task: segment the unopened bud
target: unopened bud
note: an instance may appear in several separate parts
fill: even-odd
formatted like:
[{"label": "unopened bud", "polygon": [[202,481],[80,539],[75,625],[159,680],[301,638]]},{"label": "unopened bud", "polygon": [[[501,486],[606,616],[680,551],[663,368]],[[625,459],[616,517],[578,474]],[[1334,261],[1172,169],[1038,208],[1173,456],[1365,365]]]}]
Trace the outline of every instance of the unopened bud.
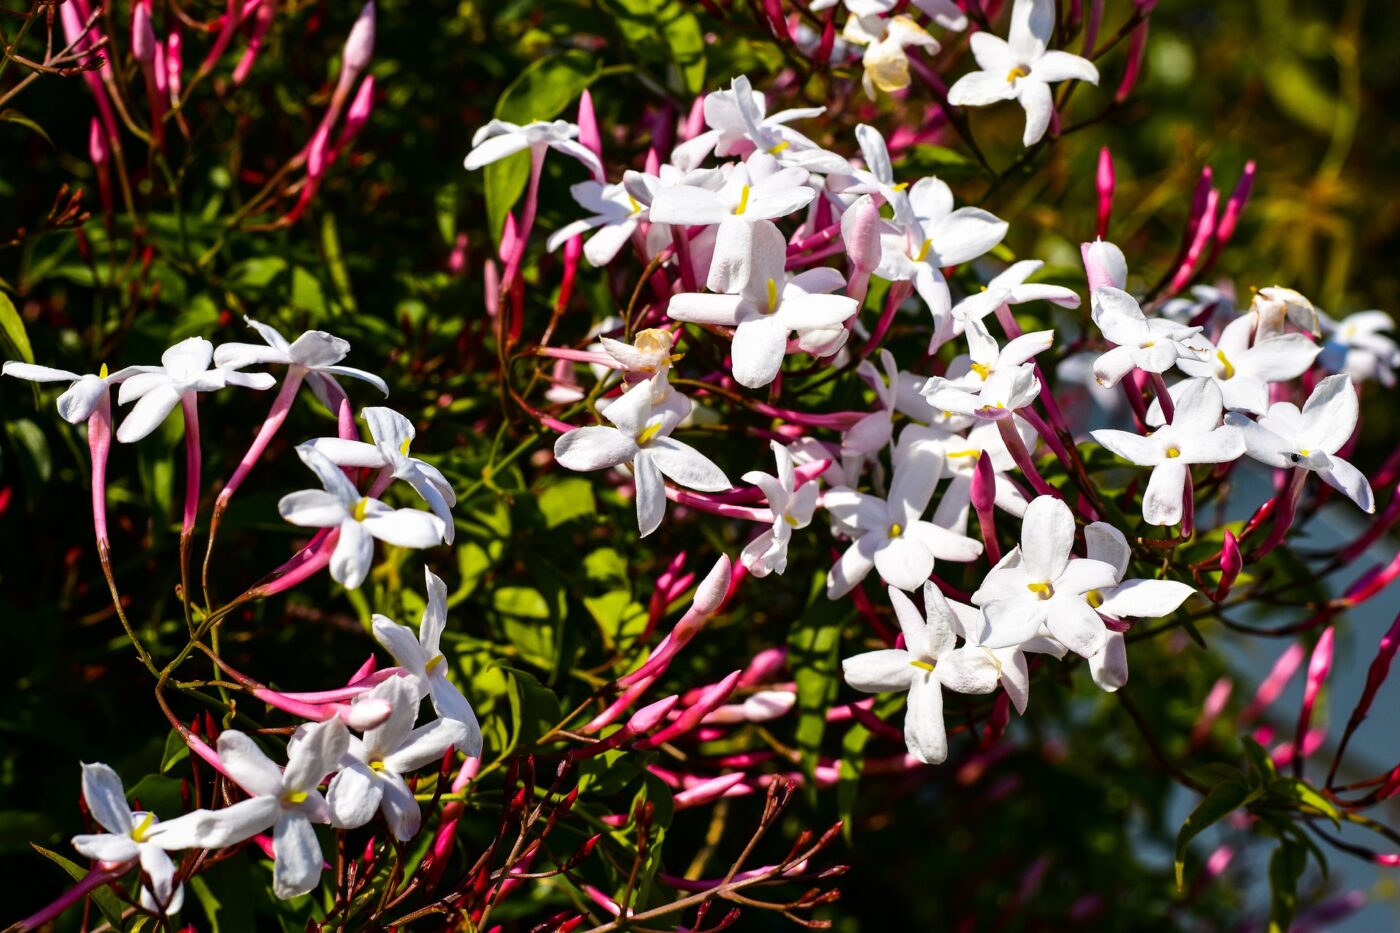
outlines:
[{"label": "unopened bud", "polygon": [[342,71],[342,80],[346,83],[358,76],[368,65],[373,53],[375,38],[375,0],[369,0],[362,9],[351,29],[344,48]]},{"label": "unopened bud", "polygon": [[842,236],[854,270],[861,273],[872,273],[879,265],[882,253],[880,239],[881,221],[879,209],[870,195],[862,195],[843,215],[841,221]]},{"label": "unopened bud", "polygon": [[728,555],[722,555],[698,587],[692,605],[693,611],[707,616],[716,612],[721,606],[728,591],[731,573],[731,563]]},{"label": "unopened bud", "polygon": [[1121,290],[1126,289],[1127,271],[1126,260],[1121,250],[1115,244],[1100,239],[1081,245],[1081,252],[1087,275],[1089,288],[1091,292],[1103,287],[1113,287]]},{"label": "unopened bud", "polygon": [[156,54],[156,37],[152,26],[149,0],[137,0],[132,9],[132,52],[137,61],[146,64],[153,62]]},{"label": "unopened bud", "polygon": [[90,120],[89,145],[90,158],[96,167],[105,165],[109,157],[109,149],[99,121],[95,117]]}]

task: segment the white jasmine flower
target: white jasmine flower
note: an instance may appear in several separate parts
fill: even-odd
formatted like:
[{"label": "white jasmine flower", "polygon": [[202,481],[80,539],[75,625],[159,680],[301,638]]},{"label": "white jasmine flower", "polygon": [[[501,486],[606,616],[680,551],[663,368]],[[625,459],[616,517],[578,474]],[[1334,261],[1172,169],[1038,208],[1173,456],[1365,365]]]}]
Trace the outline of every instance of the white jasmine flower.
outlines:
[{"label": "white jasmine flower", "polygon": [[1024,260],[1014,263],[989,281],[982,291],[968,296],[953,307],[954,333],[960,333],[969,321],[983,319],[992,314],[1002,305],[1017,305],[1039,300],[1045,300],[1067,308],[1078,308],[1081,301],[1079,295],[1070,288],[1050,284],[1026,283],[1027,279],[1043,267],[1043,260]]},{"label": "white jasmine flower", "polygon": [[1066,52],[1047,50],[1054,29],[1055,7],[1053,0],[1014,0],[1008,42],[986,32],[973,33],[971,47],[980,70],[963,76],[948,91],[948,102],[961,106],[983,106],[1006,100],[1017,99],[1027,115],[1022,144],[1029,148],[1043,137],[1051,121],[1053,110],[1051,84],[1069,80],[1079,80],[1098,85],[1099,74],[1094,65],[1086,59]]},{"label": "white jasmine flower", "polygon": [[551,148],[574,158],[588,168],[595,178],[603,177],[603,168],[596,154],[578,142],[579,129],[577,125],[562,120],[548,121],[535,121],[522,125],[494,119],[474,133],[472,147],[464,162],[466,170],[475,170],[521,151]]},{"label": "white jasmine flower", "polygon": [[[1026,333],[1013,338],[1003,349],[981,321],[968,321],[965,333],[970,353],[955,358],[950,364],[939,388],[954,387],[972,392],[980,392],[984,384],[999,371],[1006,370],[1014,371],[1051,346],[1055,335],[1053,329]],[[939,389],[935,388],[928,391],[935,394]]]},{"label": "white jasmine flower", "polygon": [[1295,290],[1279,286],[1271,286],[1256,291],[1248,314],[1254,326],[1256,342],[1267,338],[1285,334],[1288,323],[1292,323],[1306,333],[1315,337],[1320,335],[1320,314],[1311,301]]},{"label": "white jasmine flower", "polygon": [[875,274],[889,281],[911,281],[933,315],[936,331],[948,324],[952,305],[948,284],[941,269],[980,257],[998,245],[1006,234],[1009,225],[983,209],[968,207],[955,209],[952,191],[940,179],[929,177],[916,182],[907,194],[913,221],[902,225],[887,224],[881,238],[882,258]]},{"label": "white jasmine flower", "polygon": [[1250,316],[1243,316],[1228,324],[1212,351],[1208,351],[1202,360],[1179,358],[1176,366],[1188,375],[1213,380],[1221,390],[1225,409],[1262,414],[1268,406],[1268,384],[1296,379],[1311,366],[1321,348],[1305,335],[1293,333],[1257,338],[1250,344],[1256,321]]},{"label": "white jasmine flower", "polygon": [[896,458],[887,500],[847,488],[830,489],[822,501],[835,520],[855,531],[855,539],[832,569],[827,580],[828,596],[835,599],[847,594],[875,568],[886,583],[904,590],[914,590],[930,577],[937,559],[964,562],[975,560],[983,551],[982,543],[922,519],[942,470],[942,456],[928,447],[912,447]]},{"label": "white jasmine flower", "polygon": [[154,367],[131,367],[109,374],[106,365],[102,366],[98,374],[79,374],[64,370],[20,362],[8,361],[3,364],[2,374],[29,381],[42,383],[55,382],[68,382],[70,387],[57,398],[57,410],[62,418],[72,424],[86,423],[108,392],[111,385],[118,384],[130,376],[140,372],[153,372],[158,370]]},{"label": "white jasmine flower", "polygon": [[1143,517],[1150,525],[1171,526],[1182,520],[1187,479],[1191,464],[1230,462],[1245,454],[1245,440],[1237,429],[1228,425],[1221,427],[1222,399],[1217,383],[1208,379],[1192,379],[1174,387],[1175,412],[1172,422],[1145,436],[1118,430],[1096,430],[1091,435],[1100,445],[1134,464],[1153,468],[1143,499]]},{"label": "white jasmine flower", "polygon": [[451,544],[456,533],[451,510],[456,502],[455,492],[443,474],[436,467],[408,455],[416,432],[411,422],[400,413],[384,407],[367,407],[361,412],[369,427],[374,443],[367,443],[336,438],[321,438],[308,442],[308,446],[324,455],[336,466],[391,470],[393,476],[407,483],[419,494],[442,523],[444,531],[444,543]]},{"label": "white jasmine flower", "polygon": [[1022,526],[1021,540],[987,576],[971,601],[982,608],[986,627],[981,643],[989,647],[1008,647],[1033,640],[1045,628],[1051,636],[1072,651],[1088,659],[1104,648],[1108,631],[1085,594],[1116,584],[1115,567],[1098,560],[1071,558],[1075,532],[1074,519],[1068,505],[1053,496],[1040,496],[1029,503]]},{"label": "white jasmine flower", "polygon": [[343,390],[336,392],[328,391],[330,384],[339,387],[336,376],[352,378],[369,383],[387,397],[389,387],[379,376],[360,369],[339,365],[351,349],[349,342],[323,331],[307,331],[290,343],[275,329],[245,316],[245,322],[261,336],[266,345],[235,343],[222,344],[215,349],[213,359],[216,366],[237,370],[252,365],[279,364],[300,367],[305,373],[305,379],[319,400],[334,413],[336,408],[332,400],[344,394]]},{"label": "white jasmine flower", "polygon": [[[941,27],[959,32],[967,27],[967,16],[953,0],[913,0],[913,6],[926,14]],[[888,14],[898,7],[900,0],[812,0],[808,7],[816,13],[842,3],[852,15],[865,16]]]},{"label": "white jasmine flower", "polygon": [[575,236],[597,230],[584,244],[584,257],[595,267],[605,266],[612,261],[638,228],[639,224],[647,220],[647,208],[632,196],[622,183],[605,185],[592,179],[572,185],[570,190],[573,198],[592,215],[568,224],[551,235],[547,242],[547,249],[552,252]]},{"label": "white jasmine flower", "polygon": [[462,723],[466,732],[454,741],[455,746],[468,757],[479,757],[482,749],[482,735],[477,718],[469,702],[448,677],[448,665],[441,649],[441,639],[446,623],[446,585],[440,578],[425,568],[426,585],[428,597],[416,637],[410,628],[377,614],[372,617],[373,636],[395,658],[396,664],[407,672],[407,680],[417,688],[417,700],[428,698],[441,718]]},{"label": "white jasmine flower", "polygon": [[992,656],[977,647],[955,647],[957,620],[936,586],[926,582],[923,588],[927,620],[898,588],[888,588],[904,638],[905,647],[873,651],[843,660],[843,673],[848,684],[859,690],[870,693],[908,691],[905,736],[909,753],[926,764],[939,764],[947,759],[948,747],[943,715],[943,689],[966,694],[989,694],[997,688],[999,673]]},{"label": "white jasmine flower", "polygon": [[674,320],[735,327],[731,350],[733,374],[737,382],[752,389],[767,386],[777,375],[788,350],[789,336],[795,331],[800,346],[812,331],[821,331],[820,342],[830,328],[840,325],[860,311],[856,301],[846,296],[830,294],[846,286],[844,276],[836,269],[821,266],[788,277],[785,271],[786,242],[775,226],[767,222],[753,225],[752,271],[743,290],[735,295],[687,293],[672,296],[667,311]]},{"label": "white jasmine flower", "polygon": [[[740,76],[731,83],[731,89],[711,92],[705,96],[702,107],[708,130],[677,146],[672,153],[672,162],[683,171],[694,169],[712,152],[719,157],[744,156],[754,150],[756,142],[750,135],[755,123],[765,137],[770,133],[795,150],[813,150],[819,148],[812,141],[787,125],[794,120],[812,118],[822,115],[826,108],[787,109],[770,115],[766,113],[766,100],[763,94],[753,90],[746,76]],[[741,104],[741,97],[747,97],[747,103]]]},{"label": "white jasmine flower", "polygon": [[1359,404],[1353,383],[1347,374],[1329,376],[1318,383],[1301,410],[1290,402],[1276,402],[1256,422],[1234,412],[1226,416],[1227,423],[1240,431],[1249,456],[1261,462],[1280,469],[1297,468],[1310,470],[1370,514],[1375,508],[1373,492],[1365,475],[1349,462],[1334,455],[1350,438],[1356,427],[1359,416]]},{"label": "white jasmine flower", "polygon": [[847,19],[842,34],[843,38],[853,45],[864,46],[862,87],[869,98],[875,99],[877,88],[888,93],[904,90],[910,85],[909,65],[906,49],[915,46],[927,49],[931,54],[939,52],[940,44],[913,19],[905,15],[890,16],[875,15],[853,15]]},{"label": "white jasmine flower", "polygon": [[283,497],[278,504],[279,512],[285,520],[302,527],[335,528],[340,532],[330,560],[331,577],[349,589],[355,589],[363,582],[372,564],[375,538],[401,547],[428,548],[443,542],[447,535],[446,525],[436,515],[411,509],[394,509],[382,502],[362,495],[339,468],[322,452],[307,444],[296,447],[300,457],[322,482],[325,489],[293,492]]},{"label": "white jasmine flower", "polygon": [[972,415],[981,419],[1000,420],[1011,417],[1018,410],[1031,404],[1040,395],[1041,385],[1031,362],[1014,366],[1002,365],[982,381],[956,383],[944,377],[934,377],[925,385],[924,394],[935,409],[957,414]]},{"label": "white jasmine flower", "polygon": [[340,770],[330,782],[326,797],[334,826],[351,829],[367,824],[377,810],[382,812],[393,836],[404,843],[416,835],[421,825],[421,809],[403,776],[442,759],[447,750],[466,741],[468,727],[460,721],[442,718],[414,729],[420,698],[407,678],[394,676],[377,685],[365,698],[390,703],[392,712],[382,724],[365,732],[362,739],[352,736]]},{"label": "white jasmine flower", "polygon": [[573,429],[557,439],[554,450],[557,461],[568,470],[589,471],[630,463],[634,475],[639,529],[644,537],[655,531],[664,517],[666,500],[663,475],[683,486],[703,492],[717,492],[731,487],[720,467],[688,445],[668,436],[690,413],[691,401],[668,386],[662,373],[649,380],[634,385],[624,395],[607,406],[602,415],[614,426],[590,426]]},{"label": "white jasmine flower", "polygon": [[1382,332],[1396,330],[1395,321],[1383,311],[1365,311],[1352,314],[1339,322],[1320,314],[1325,340],[1318,362],[1330,372],[1347,374],[1357,383],[1376,380],[1388,389],[1396,386],[1396,370],[1400,368],[1400,344]]},{"label": "white jasmine flower", "polygon": [[817,192],[808,185],[809,172],[805,169],[781,166],[775,158],[763,152],[755,152],[744,164],[735,166],[719,191],[685,185],[658,189],[649,214],[654,222],[694,226],[718,225],[707,285],[710,291],[736,293],[749,283],[754,249],[755,227],[800,210],[813,200]]},{"label": "white jasmine flower", "polygon": [[1125,291],[1111,287],[1101,287],[1091,295],[1092,319],[1107,340],[1116,346],[1096,359],[1094,370],[1096,380],[1105,387],[1113,387],[1135,369],[1160,374],[1170,370],[1181,358],[1194,361],[1211,352],[1210,342],[1199,336],[1203,328],[1186,326],[1167,319],[1146,317],[1135,299]]},{"label": "white jasmine flower", "polygon": [[133,443],[146,437],[160,425],[186,395],[219,390],[230,384],[265,391],[275,384],[274,377],[265,373],[244,373],[222,366],[210,369],[214,351],[212,343],[200,337],[191,337],[166,350],[162,355],[160,367],[139,367],[139,371],[129,374],[121,384],[118,395],[118,404],[137,402],[117,430],[117,440],[124,443]]},{"label": "white jasmine flower", "polygon": [[764,577],[771,573],[783,574],[786,568],[788,546],[793,530],[807,527],[811,522],[818,498],[818,484],[813,480],[796,489],[792,454],[777,441],[771,441],[770,446],[776,458],[777,476],[758,471],[744,473],[742,480],[757,486],[763,491],[774,517],[773,526],[747,544],[741,553],[741,562],[756,577]]}]

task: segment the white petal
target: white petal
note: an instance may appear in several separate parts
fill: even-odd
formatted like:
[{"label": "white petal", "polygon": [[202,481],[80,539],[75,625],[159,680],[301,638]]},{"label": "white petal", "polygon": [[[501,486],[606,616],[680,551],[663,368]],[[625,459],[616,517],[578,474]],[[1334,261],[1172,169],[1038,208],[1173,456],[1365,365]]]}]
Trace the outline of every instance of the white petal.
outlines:
[{"label": "white petal", "polygon": [[[986,71],[975,71],[962,76],[948,89],[948,99],[951,104],[958,106],[986,106],[1000,101],[1009,100],[1016,96],[1015,86],[1005,78],[1005,71],[998,73]],[[975,33],[973,39],[989,35],[985,33]]]},{"label": "white petal", "polygon": [[1103,602],[1098,608],[1105,614],[1117,617],[1159,618],[1173,612],[1188,598],[1198,591],[1194,588],[1178,581],[1136,579],[1126,581],[1105,595]]},{"label": "white petal", "polygon": [[148,393],[144,394],[123,420],[116,433],[117,441],[124,443],[133,443],[146,437],[160,426],[180,402],[180,394],[166,382],[152,388]]},{"label": "white petal", "polygon": [[1046,601],[1029,592],[1014,597],[989,603],[982,608],[987,628],[980,641],[986,648],[1003,648],[1017,646],[1034,638],[1046,620]]},{"label": "white petal", "polygon": [[80,378],[57,399],[57,408],[62,418],[73,424],[79,424],[87,421],[102,400],[108,397],[109,389],[107,381],[97,376],[89,375]]},{"label": "white petal", "polygon": [[220,848],[241,842],[273,826],[281,809],[276,796],[258,796],[218,810],[197,810],[177,818],[156,823],[148,832],[147,840],[171,851],[199,848]]},{"label": "white petal", "polygon": [[588,471],[606,468],[631,460],[637,454],[637,447],[633,439],[615,428],[603,426],[587,426],[567,432],[557,439],[554,450],[556,460],[565,468],[576,471]]},{"label": "white petal", "polygon": [[1101,651],[1107,639],[1107,630],[1102,620],[1083,598],[1069,594],[1056,594],[1047,603],[1046,625],[1052,636],[1072,651],[1087,658]]},{"label": "white petal", "polygon": [[373,771],[362,762],[353,762],[342,769],[331,781],[327,796],[327,802],[331,810],[333,825],[340,828],[354,829],[364,825],[372,819],[379,806],[382,795],[380,783]]},{"label": "white petal", "polygon": [[289,744],[289,759],[283,778],[283,786],[291,790],[306,791],[314,789],[326,775],[333,772],[349,748],[349,732],[340,718],[332,718],[323,722],[309,724],[301,728],[299,740]]},{"label": "white petal", "polygon": [[[397,664],[415,675],[423,675],[426,664],[429,658],[425,655],[418,639],[408,627],[394,622],[383,615],[375,614],[372,620],[372,631],[375,638],[394,658]],[[422,689],[426,693],[426,684],[422,684]]]},{"label": "white petal", "polygon": [[378,539],[397,546],[413,548],[430,548],[442,543],[445,536],[445,526],[442,520],[430,513],[412,509],[374,509],[371,505],[362,524],[366,531]]},{"label": "white petal", "polygon": [[459,720],[443,718],[416,728],[401,747],[384,758],[385,767],[396,773],[405,774],[441,760],[447,750],[463,744],[468,738],[468,726]]},{"label": "white petal", "polygon": [[914,659],[910,652],[898,649],[884,649],[865,653],[842,660],[843,674],[848,684],[857,690],[873,693],[907,690],[917,675],[923,673],[910,662]]},{"label": "white petal", "polygon": [[125,862],[138,857],[138,846],[127,834],[103,834],[87,834],[75,836],[71,841],[74,848],[81,854],[89,858],[107,862]]},{"label": "white petal", "polygon": [[1168,459],[1153,468],[1143,499],[1143,517],[1150,524],[1157,526],[1171,526],[1181,522],[1184,509],[1184,497],[1187,468],[1179,459]]},{"label": "white petal", "polygon": [[492,137],[478,142],[465,158],[464,165],[467,170],[475,170],[524,150],[529,147],[529,142],[523,135],[511,133]]},{"label": "white petal", "polygon": [[851,544],[832,568],[827,579],[828,598],[838,599],[847,594],[865,578],[874,566],[874,558],[875,548],[885,539],[883,535],[877,533],[864,535]]},{"label": "white petal", "polygon": [[994,692],[1000,682],[997,666],[991,654],[983,649],[975,646],[957,649],[940,658],[935,669],[935,674],[945,688],[957,693],[980,695]]},{"label": "white petal", "polygon": [[905,722],[905,739],[909,753],[926,764],[939,764],[946,760],[948,750],[943,715],[942,686],[938,678],[929,673],[920,672],[910,687]]},{"label": "white petal", "polygon": [[1059,577],[1065,570],[1074,541],[1075,529],[1073,514],[1063,501],[1052,496],[1044,495],[1033,500],[1028,507],[1022,524],[1021,541],[1022,560],[1025,571],[1035,582],[1050,582]]},{"label": "white petal", "polygon": [[1105,522],[1093,522],[1084,529],[1087,557],[1092,560],[1100,561],[1108,564],[1116,570],[1116,579],[1121,579],[1131,559],[1131,548],[1124,534],[1117,528]]},{"label": "white petal", "polygon": [[316,888],[319,882],[323,864],[323,856],[312,826],[306,815],[298,810],[284,810],[278,820],[274,833],[274,893],[278,898],[285,899],[308,893]]},{"label": "white petal", "polygon": [[218,755],[223,767],[241,787],[251,795],[275,797],[280,795],[282,788],[282,772],[247,735],[235,730],[226,730],[219,735],[217,742]]},{"label": "white petal", "polygon": [[127,802],[121,779],[111,767],[102,763],[84,764],[82,766],[82,791],[84,800],[95,821],[110,833],[121,835],[129,834],[133,827],[131,809]]},{"label": "white petal", "polygon": [[384,790],[381,806],[390,829],[394,836],[401,841],[406,841],[416,835],[421,824],[421,811],[412,793],[402,779],[396,774],[386,774],[383,782]]},{"label": "white petal", "polygon": [[1033,74],[1041,81],[1051,83],[1069,80],[1078,80],[1098,85],[1099,75],[1097,68],[1085,58],[1062,51],[1048,51],[1033,65]]},{"label": "white petal", "polygon": [[1106,643],[1101,651],[1089,658],[1089,666],[1094,682],[1103,690],[1113,692],[1125,685],[1128,681],[1128,668],[1125,642],[1122,633],[1110,632]]},{"label": "white petal", "polygon": [[1318,471],[1318,475],[1326,482],[1347,496],[1366,513],[1375,512],[1375,505],[1373,491],[1365,475],[1348,461],[1332,456],[1329,467]]},{"label": "white petal", "polygon": [[887,584],[908,591],[921,587],[932,572],[935,558],[923,544],[906,536],[900,536],[889,540],[874,553],[874,563],[882,578]]},{"label": "white petal", "polygon": [[650,450],[639,450],[633,461],[634,480],[636,489],[636,505],[639,531],[644,538],[659,527],[664,517],[666,507],[665,486],[661,471],[654,461]]},{"label": "white petal", "polygon": [[[174,913],[179,909],[174,882],[175,867],[169,855],[161,848],[155,845],[141,845],[140,850],[140,864],[150,882],[150,893],[154,895],[154,905],[163,905],[167,913]],[[143,889],[143,899],[147,892]]]},{"label": "white petal", "polygon": [[761,388],[770,384],[778,373],[786,354],[788,329],[777,315],[747,320],[739,324],[734,334],[731,349],[732,372],[736,381],[749,388]]},{"label": "white petal", "polygon": [[373,538],[365,528],[363,523],[349,519],[341,523],[339,537],[333,550],[329,567],[332,578],[348,589],[356,589],[365,579],[373,562],[374,552]]},{"label": "white petal", "polygon": [[319,528],[336,526],[347,518],[345,506],[337,497],[323,490],[304,490],[288,494],[278,501],[278,512],[285,520],[302,527],[315,527]]},{"label": "white petal", "polygon": [[682,486],[704,492],[717,492],[731,488],[731,484],[721,469],[709,459],[688,445],[669,437],[657,437],[649,443],[645,452],[648,457],[663,474]]},{"label": "white petal", "polygon": [[1359,417],[1359,404],[1357,394],[1349,376],[1342,374],[1327,377],[1318,383],[1301,410],[1304,438],[1310,447],[1332,454],[1341,448],[1351,437]]}]

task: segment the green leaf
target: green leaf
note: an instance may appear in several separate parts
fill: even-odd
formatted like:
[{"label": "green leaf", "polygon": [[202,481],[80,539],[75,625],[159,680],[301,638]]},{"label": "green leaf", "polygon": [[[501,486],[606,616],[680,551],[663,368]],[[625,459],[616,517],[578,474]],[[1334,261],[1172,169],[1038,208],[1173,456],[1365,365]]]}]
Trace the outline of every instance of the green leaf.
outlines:
[{"label": "green leaf", "polygon": [[551,529],[575,519],[596,514],[596,504],[592,483],[586,479],[575,477],[568,477],[553,483],[540,492],[537,500],[539,508],[544,517],[546,526]]},{"label": "green leaf", "polygon": [[510,721],[514,730],[501,754],[505,755],[512,751],[524,751],[532,748],[539,737],[559,723],[563,716],[558,697],[531,674],[502,664],[496,664],[498,668],[507,674],[509,686]]},{"label": "green leaf", "polygon": [[1301,806],[1308,806],[1328,817],[1339,830],[1341,825],[1339,812],[1335,806],[1304,780],[1286,777],[1280,777],[1270,785],[1269,790],[1271,795],[1283,798]]},{"label": "green leaf", "polygon": [[[506,89],[497,103],[495,115],[498,119],[519,124],[555,118],[598,76],[598,67],[592,56],[579,50],[571,50],[560,54],[539,59],[524,70]],[[527,151],[487,165],[484,170],[488,221],[493,238],[499,242],[507,215],[525,191],[529,176],[530,156]]]},{"label": "green leaf", "polygon": [[[123,904],[106,885],[91,890],[88,895],[112,927],[118,930],[122,929]],[[89,874],[87,870],[66,858],[41,846],[31,843],[33,849],[59,866],[75,881],[82,881]]]},{"label": "green leaf", "polygon": [[182,788],[182,780],[160,775],[152,774],[145,776],[128,791],[128,798],[134,802],[139,802],[141,810],[159,813],[178,813],[183,809]]},{"label": "green leaf", "polygon": [[177,764],[189,757],[189,747],[179,732],[172,729],[167,736],[161,760],[160,773],[165,774]]},{"label": "green leaf", "polygon": [[789,661],[795,673],[798,712],[797,741],[803,767],[809,779],[805,784],[811,794],[815,793],[814,777],[826,725],[826,715],[836,698],[840,682],[838,650],[841,630],[851,613],[848,602],[835,602],[826,597],[824,571],[814,575],[806,610],[790,631],[788,642],[790,652]]},{"label": "green leaf", "polygon": [[41,137],[52,148],[56,148],[48,133],[36,122],[18,111],[11,109],[0,111],[0,121],[10,122],[25,127]]},{"label": "green leaf", "polygon": [[1175,849],[1175,869],[1178,891],[1183,890],[1184,859],[1189,843],[1204,830],[1243,805],[1249,796],[1249,788],[1242,784],[1234,782],[1226,782],[1218,785],[1211,790],[1183,824],[1178,834]]},{"label": "green leaf", "polygon": [[1270,860],[1269,873],[1271,907],[1269,927],[1269,933],[1286,933],[1290,928],[1298,905],[1297,884],[1306,866],[1307,858],[1306,849],[1286,841],[1275,850]]},{"label": "green leaf", "polygon": [[9,296],[0,291],[0,329],[5,339],[5,343],[23,362],[34,364],[34,359],[32,349],[23,320],[17,311]]},{"label": "green leaf", "polygon": [[673,82],[692,95],[699,94],[704,88],[707,63],[704,36],[698,19],[684,8],[680,0],[605,0],[606,7],[612,12],[629,47],[645,61],[658,64],[680,80]]},{"label": "green leaf", "polygon": [[250,872],[235,862],[218,864],[187,880],[209,922],[211,933],[238,933],[256,928],[253,913],[253,905],[256,901]]},{"label": "green leaf", "polygon": [[36,490],[48,482],[52,474],[52,457],[47,440],[42,430],[32,420],[19,418],[5,424],[5,429],[11,442],[20,453],[20,466],[25,478],[26,483],[31,489]]}]

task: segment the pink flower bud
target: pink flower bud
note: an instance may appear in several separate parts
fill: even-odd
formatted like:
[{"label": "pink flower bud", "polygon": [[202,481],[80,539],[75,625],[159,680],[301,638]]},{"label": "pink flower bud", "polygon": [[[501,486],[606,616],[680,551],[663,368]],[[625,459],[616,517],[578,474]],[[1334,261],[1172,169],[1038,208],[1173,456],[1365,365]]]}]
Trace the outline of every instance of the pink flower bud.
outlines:
[{"label": "pink flower bud", "polygon": [[1305,692],[1298,720],[1295,743],[1297,747],[1306,748],[1308,733],[1316,701],[1331,669],[1334,652],[1334,628],[1330,626],[1323,631],[1315,646],[1309,662],[1306,678]]},{"label": "pink flower bud", "polygon": [[342,83],[347,84],[360,74],[369,63],[372,55],[375,39],[375,7],[374,0],[368,0],[362,9],[353,25],[344,47],[341,77]]},{"label": "pink flower bud", "polygon": [[601,137],[590,92],[585,88],[580,96],[578,111],[579,143],[590,150],[601,159],[603,154]]},{"label": "pink flower bud", "polygon": [[343,146],[356,135],[368,120],[373,109],[375,83],[373,75],[368,75],[361,83],[346,115],[346,122],[337,146]]},{"label": "pink flower bud", "polygon": [[1228,595],[1243,566],[1243,561],[1238,544],[1238,540],[1232,532],[1227,529],[1225,533],[1220,556],[1221,579],[1213,597],[1215,601],[1220,602]]},{"label": "pink flower bud", "polygon": [[868,275],[879,266],[882,254],[880,238],[881,222],[880,211],[870,195],[862,195],[841,217],[841,234],[854,271]]},{"label": "pink flower bud", "polygon": [[1140,25],[1135,28],[1132,34],[1128,57],[1128,64],[1119,86],[1115,93],[1114,98],[1116,102],[1121,103],[1126,100],[1134,88],[1140,76],[1142,65],[1145,55],[1149,26],[1149,21],[1144,20]]},{"label": "pink flower bud", "polygon": [[138,0],[133,6],[131,27],[132,35],[132,53],[136,60],[144,65],[154,62],[156,51],[156,39],[151,20],[150,0]]},{"label": "pink flower bud", "polygon": [[684,809],[704,805],[722,797],[731,789],[745,780],[747,776],[742,772],[737,771],[706,780],[674,795],[673,801],[676,809]]},{"label": "pink flower bud", "polygon": [[339,716],[346,725],[357,731],[372,729],[384,723],[392,713],[392,705],[383,699],[375,698],[368,698],[337,710]]},{"label": "pink flower bud", "polygon": [[667,715],[676,705],[679,698],[673,695],[648,705],[637,711],[626,723],[622,731],[632,736],[644,734],[650,731],[664,721]]},{"label": "pink flower bud", "polygon": [[101,125],[95,117],[90,120],[89,145],[90,158],[94,165],[100,167],[106,164],[110,154]]},{"label": "pink flower bud", "polygon": [[1096,184],[1098,196],[1098,209],[1096,235],[1100,240],[1107,235],[1115,188],[1115,175],[1111,152],[1108,147],[1103,147],[1100,152],[1096,178]]},{"label": "pink flower bud", "polygon": [[1287,648],[1275,662],[1270,672],[1257,690],[1254,697],[1239,717],[1239,724],[1244,725],[1256,720],[1262,712],[1276,700],[1300,665],[1304,654],[1304,646],[1300,643],[1294,643]]},{"label": "pink flower bud", "polygon": [[693,611],[706,616],[714,614],[721,607],[728,592],[731,572],[731,563],[728,555],[721,555],[717,562],[698,587],[692,605]]},{"label": "pink flower bud", "polygon": [[1113,243],[1097,238],[1094,242],[1081,244],[1081,254],[1086,270],[1090,292],[1100,288],[1111,287],[1122,289],[1126,288],[1127,270],[1126,260],[1121,250]]}]

